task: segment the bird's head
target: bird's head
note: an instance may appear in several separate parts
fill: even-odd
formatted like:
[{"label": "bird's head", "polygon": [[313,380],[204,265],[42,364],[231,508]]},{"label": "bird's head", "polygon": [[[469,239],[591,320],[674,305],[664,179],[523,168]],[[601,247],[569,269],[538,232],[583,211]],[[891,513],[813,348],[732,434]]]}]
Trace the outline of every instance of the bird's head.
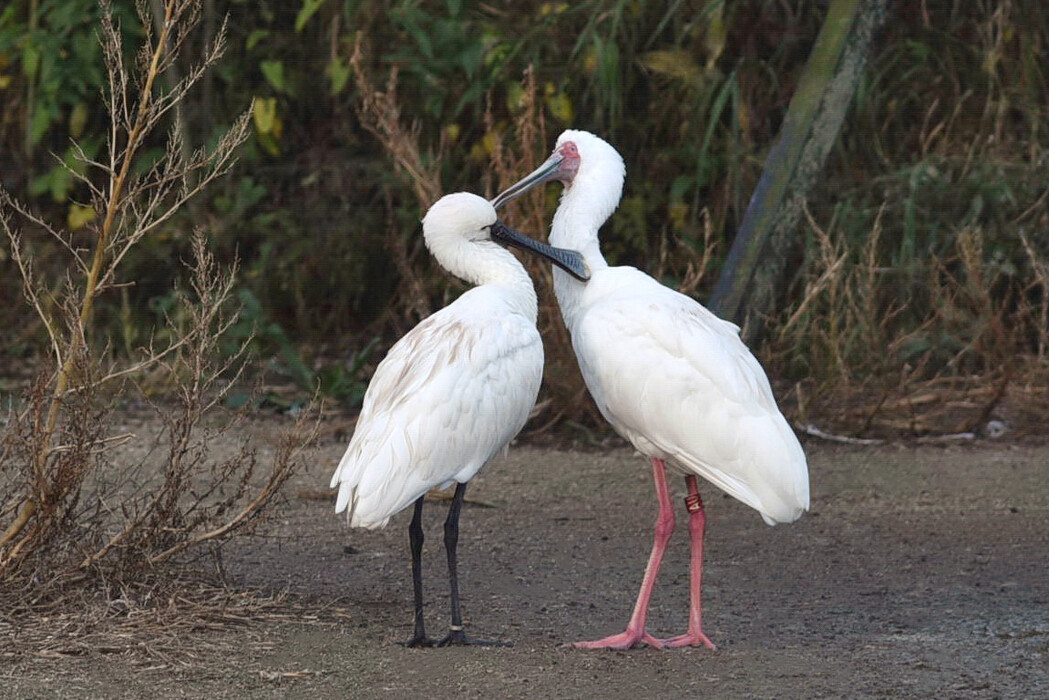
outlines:
[{"label": "bird's head", "polygon": [[470,193],[460,192],[444,196],[429,208],[422,221],[424,239],[427,247],[442,265],[458,276],[464,277],[462,263],[458,260],[465,257],[463,242],[481,244],[492,241],[508,246],[513,246],[548,259],[578,279],[587,281],[591,273],[579,252],[553,247],[527,237],[499,221],[494,206],[482,197]]},{"label": "bird's head", "polygon": [[554,180],[562,181],[567,191],[579,189],[586,190],[589,196],[609,201],[612,209],[618,204],[625,176],[625,167],[622,157],[609,143],[591,133],[579,130],[566,130],[558,137],[553,153],[544,163],[516,183],[507,188],[491,201],[496,209],[539,185]]},{"label": "bird's head", "polygon": [[498,217],[494,207],[481,197],[470,193],[460,192],[444,196],[431,206],[422,220],[423,231],[427,246],[433,251],[437,247],[454,243],[464,238],[468,240],[486,240],[490,238],[490,227],[497,222]]}]

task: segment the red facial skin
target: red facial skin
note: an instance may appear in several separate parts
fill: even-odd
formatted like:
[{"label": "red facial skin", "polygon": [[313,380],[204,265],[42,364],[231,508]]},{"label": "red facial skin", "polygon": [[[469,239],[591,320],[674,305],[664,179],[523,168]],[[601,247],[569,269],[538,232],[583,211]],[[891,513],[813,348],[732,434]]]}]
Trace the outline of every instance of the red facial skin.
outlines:
[{"label": "red facial skin", "polygon": [[561,145],[559,151],[563,158],[558,168],[556,179],[560,180],[566,185],[570,185],[578,171],[581,160],[577,145],[572,141],[567,141]]}]

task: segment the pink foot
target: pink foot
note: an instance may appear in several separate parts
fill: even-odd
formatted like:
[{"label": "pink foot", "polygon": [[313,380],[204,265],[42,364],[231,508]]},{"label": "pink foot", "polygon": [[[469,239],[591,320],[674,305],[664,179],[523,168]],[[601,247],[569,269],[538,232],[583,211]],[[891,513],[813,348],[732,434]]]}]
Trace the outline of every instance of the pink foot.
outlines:
[{"label": "pink foot", "polygon": [[646,644],[654,648],[664,648],[663,642],[644,631],[633,631],[629,629],[621,633],[598,640],[572,643],[572,647],[583,649],[605,649],[624,650],[632,648],[639,644]]},{"label": "pink foot", "polygon": [[674,516],[665,475],[665,463],[661,460],[652,457],[653,475],[659,507],[652,550],[634,609],[625,631],[599,640],[573,643],[574,647],[584,649],[610,649],[623,650],[632,648],[639,644],[646,644],[654,648],[663,648],[663,643],[645,631],[646,615],[658,571],[660,567],[667,544],[674,529]]},{"label": "pink foot", "polygon": [[688,633],[664,640],[658,640],[667,648],[675,648],[687,646],[691,646],[695,647],[704,646],[713,650],[717,648],[703,632],[695,632],[690,630]]}]

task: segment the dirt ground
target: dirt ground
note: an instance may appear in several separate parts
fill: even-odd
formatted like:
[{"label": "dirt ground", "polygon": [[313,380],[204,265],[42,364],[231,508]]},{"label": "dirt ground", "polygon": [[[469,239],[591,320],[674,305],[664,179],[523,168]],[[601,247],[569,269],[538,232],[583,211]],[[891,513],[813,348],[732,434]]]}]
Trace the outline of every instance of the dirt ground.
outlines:
[{"label": "dirt ground", "polygon": [[[13,672],[0,669],[0,698],[176,698],[617,698],[690,696],[712,698],[1026,698],[1049,696],[1049,446],[983,442],[974,445],[854,447],[807,441],[813,494],[811,512],[792,525],[768,528],[755,512],[709,487],[704,613],[705,629],[719,649],[579,651],[561,644],[621,631],[629,616],[650,547],[656,505],[647,462],[626,448],[582,452],[522,447],[478,476],[467,495],[478,502],[464,509],[460,545],[461,588],[468,634],[514,642],[511,648],[406,649],[396,644],[411,632],[411,592],[406,530],[409,512],[402,513],[382,532],[350,531],[325,500],[296,496],[305,489],[324,489],[344,446],[341,435],[322,439],[275,520],[257,538],[236,540],[224,549],[225,571],[237,584],[287,590],[301,603],[326,613],[318,618],[250,623],[239,631],[200,632],[198,653],[157,663],[103,652],[79,657],[23,660]],[[673,480],[679,523],[653,599],[649,629],[660,637],[685,631],[687,611],[687,534],[682,479]],[[428,631],[436,637],[446,632],[448,596],[441,538],[444,504],[426,506],[425,577]]]}]

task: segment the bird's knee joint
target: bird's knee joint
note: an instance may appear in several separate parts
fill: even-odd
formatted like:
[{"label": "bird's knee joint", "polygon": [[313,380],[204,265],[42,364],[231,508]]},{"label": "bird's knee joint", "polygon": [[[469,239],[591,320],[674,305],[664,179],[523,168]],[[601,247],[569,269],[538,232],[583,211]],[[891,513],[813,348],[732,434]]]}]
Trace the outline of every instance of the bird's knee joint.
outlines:
[{"label": "bird's knee joint", "polygon": [[673,532],[676,524],[673,515],[668,516],[670,517],[659,517],[656,522],[655,529],[655,535],[660,538],[665,539],[669,538]]}]

